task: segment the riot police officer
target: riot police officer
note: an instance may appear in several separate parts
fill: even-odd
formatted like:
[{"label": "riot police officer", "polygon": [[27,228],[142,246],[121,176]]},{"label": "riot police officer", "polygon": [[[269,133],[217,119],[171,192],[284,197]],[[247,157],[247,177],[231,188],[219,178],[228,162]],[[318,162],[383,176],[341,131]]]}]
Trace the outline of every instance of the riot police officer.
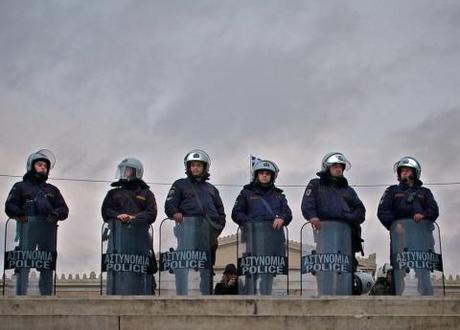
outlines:
[{"label": "riot police officer", "polygon": [[[53,153],[45,148],[32,154],[28,157],[26,166],[27,172],[24,176],[22,181],[14,184],[8,196],[5,206],[6,214],[17,221],[16,230],[20,245],[15,249],[24,250],[37,250],[49,252],[56,256],[57,221],[64,220],[68,217],[68,208],[58,188],[47,182],[50,171],[55,166],[55,157]],[[53,272],[56,260],[54,259],[52,267],[36,268],[40,272],[39,289],[41,295],[51,295],[53,290]],[[17,277],[16,288],[16,295],[26,295],[29,284],[29,268],[17,268],[15,272]]]},{"label": "riot police officer", "polygon": [[[303,198],[301,207],[304,218],[310,222],[314,231],[315,241],[317,245],[317,253],[344,253],[352,259],[352,264],[346,275],[329,271],[316,274],[319,294],[351,294],[350,289],[352,276],[351,272],[356,270],[357,262],[353,253],[362,250],[361,245],[360,225],[365,219],[365,208],[355,191],[348,183],[347,179],[343,176],[344,171],[351,168],[351,164],[341,152],[330,152],[323,157],[321,165],[321,171],[317,173],[318,178],[312,179],[307,186]],[[343,283],[337,284],[337,279],[332,278],[337,275]]]},{"label": "riot police officer", "polygon": [[414,222],[419,222],[424,219],[434,221],[438,218],[439,214],[438,206],[430,189],[423,187],[423,183],[420,179],[421,173],[421,167],[419,162],[414,157],[403,157],[394,164],[394,170],[397,174],[399,184],[388,187],[385,191],[380,201],[377,214],[379,219],[388,230],[396,219],[412,218]]},{"label": "riot police officer", "polygon": [[[421,164],[414,158],[406,155],[394,164],[394,170],[397,174],[399,184],[388,187],[380,200],[377,215],[382,224],[390,231],[391,245],[391,259],[394,279],[395,291],[397,295],[403,294],[405,288],[406,272],[410,269],[401,269],[396,259],[398,253],[412,251],[432,253],[434,248],[433,232],[434,228],[433,222],[438,218],[439,214],[438,206],[430,190],[424,186],[420,179],[421,173]],[[435,270],[423,267],[415,268],[415,275],[418,280],[417,289],[419,294],[426,295],[433,295],[433,289],[430,277],[430,272]],[[417,260],[409,260],[414,262]]]},{"label": "riot police officer", "polygon": [[144,171],[142,163],[137,158],[126,158],[117,166],[117,181],[111,184],[113,188],[107,194],[103,202],[101,211],[103,219],[109,226],[108,256],[105,265],[108,273],[107,284],[107,293],[125,295],[149,295],[153,294],[154,281],[153,276],[156,266],[154,259],[151,234],[149,230],[152,223],[156,220],[157,212],[157,207],[154,195],[142,178]]},{"label": "riot police officer", "polygon": [[[187,153],[183,160],[187,177],[175,181],[169,191],[165,204],[165,212],[169,218],[173,219],[176,223],[174,230],[178,243],[177,250],[192,250],[209,251],[211,260],[206,269],[200,269],[200,292],[205,295],[212,294],[213,286],[213,275],[212,266],[214,265],[217,246],[217,239],[226,224],[224,207],[217,188],[208,182],[211,162],[209,155],[203,150],[196,149]],[[188,269],[175,269],[176,293],[180,295],[188,294]]]},{"label": "riot police officer", "polygon": [[[254,165],[252,172],[252,180],[249,184],[244,186],[237,198],[232,211],[232,220],[239,225],[241,229],[241,235],[245,245],[245,250],[244,252],[246,256],[286,256],[285,243],[285,238],[283,227],[287,226],[292,220],[292,214],[283,191],[275,186],[275,181],[278,175],[279,170],[277,166],[274,162],[267,160],[261,160]],[[240,292],[248,294],[256,294],[259,292],[263,295],[270,295],[272,292],[273,279],[276,274],[264,271],[252,274],[247,274],[246,278],[245,289]],[[257,279],[260,278],[260,288],[257,288]]]}]

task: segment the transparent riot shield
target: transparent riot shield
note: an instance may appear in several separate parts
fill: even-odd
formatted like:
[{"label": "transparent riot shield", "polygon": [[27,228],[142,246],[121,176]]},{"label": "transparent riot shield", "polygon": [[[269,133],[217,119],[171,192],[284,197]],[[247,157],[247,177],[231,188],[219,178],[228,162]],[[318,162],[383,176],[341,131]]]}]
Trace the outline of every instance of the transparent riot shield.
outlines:
[{"label": "transparent riot shield", "polygon": [[445,295],[442,258],[439,228],[437,224],[427,220],[423,220],[417,223],[412,219],[402,219],[394,222],[390,229],[390,240],[391,262],[393,269],[393,284],[395,295]]},{"label": "transparent riot shield", "polygon": [[351,236],[351,227],[345,222],[322,220],[320,230],[314,231],[311,227],[309,223],[304,224],[301,231],[301,291],[302,295],[307,296],[337,295],[352,295],[353,273],[353,260]]},{"label": "transparent riot shield", "polygon": [[180,225],[169,219],[163,220],[160,227],[159,295],[208,295],[212,294],[213,286],[213,263],[217,237],[214,229],[205,217],[184,217],[183,221]]},{"label": "transparent riot shield", "polygon": [[153,275],[157,267],[153,247],[153,230],[152,226],[143,221],[138,221],[134,220],[130,223],[124,223],[115,219],[103,224],[102,229],[101,250],[101,294],[114,295],[150,295],[154,294],[154,279]]},{"label": "transparent riot shield", "polygon": [[56,249],[57,237],[57,223],[45,217],[31,216],[27,216],[24,221],[8,219],[5,228],[4,259],[3,288],[3,294],[8,296],[21,295],[50,295],[55,294],[55,289],[56,279],[55,275],[57,255]]},{"label": "transparent riot shield", "polygon": [[288,231],[286,227],[278,230],[273,228],[272,222],[262,221],[264,222],[249,222],[239,227],[237,234],[237,265],[239,280],[239,286],[238,291],[240,295],[269,295],[284,296],[289,294],[288,253]]}]

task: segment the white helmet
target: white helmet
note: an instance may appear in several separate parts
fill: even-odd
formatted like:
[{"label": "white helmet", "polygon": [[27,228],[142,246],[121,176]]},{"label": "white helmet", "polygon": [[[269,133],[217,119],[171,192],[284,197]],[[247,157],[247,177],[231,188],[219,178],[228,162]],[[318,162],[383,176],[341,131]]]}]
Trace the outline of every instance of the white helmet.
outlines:
[{"label": "white helmet", "polygon": [[26,164],[26,169],[28,172],[32,170],[33,166],[36,161],[41,160],[45,161],[48,165],[48,172],[53,168],[56,162],[56,160],[55,156],[53,152],[47,149],[43,149],[31,154],[28,158]]},{"label": "white helmet", "polygon": [[351,164],[342,153],[338,152],[331,152],[329,153],[328,153],[323,157],[321,165],[321,169],[323,172],[327,172],[330,166],[334,164],[340,164],[344,165],[344,169],[348,171],[351,167]]},{"label": "white helmet", "polygon": [[[118,165],[116,177],[119,180],[125,180],[142,179],[144,170],[142,163],[137,159],[135,158],[126,158]],[[131,173],[129,175],[129,170],[127,170],[127,168],[131,169]]]},{"label": "white helmet", "polygon": [[417,178],[419,181],[421,174],[421,166],[419,162],[414,158],[409,156],[405,156],[395,163],[393,168],[395,172],[399,177],[399,172],[402,167],[404,167],[413,168],[415,171],[416,180]]},{"label": "white helmet", "polygon": [[386,276],[388,272],[393,270],[393,269],[390,263],[385,263],[385,264],[377,270],[376,276],[377,278],[382,277],[386,277]]},{"label": "white helmet", "polygon": [[371,290],[375,283],[373,276],[369,273],[362,271],[356,271],[353,275],[353,289],[357,294],[362,295],[367,293]]},{"label": "white helmet", "polygon": [[187,171],[188,167],[188,163],[192,162],[193,161],[199,161],[204,163],[205,164],[204,173],[208,173],[210,168],[211,162],[209,155],[204,151],[199,149],[195,149],[186,154],[184,158],[184,165]]},{"label": "white helmet", "polygon": [[252,177],[255,182],[256,178],[256,175],[258,171],[262,171],[263,170],[268,171],[272,173],[272,181],[274,182],[278,176],[279,170],[278,166],[273,162],[268,160],[261,160],[256,163],[252,169]]}]

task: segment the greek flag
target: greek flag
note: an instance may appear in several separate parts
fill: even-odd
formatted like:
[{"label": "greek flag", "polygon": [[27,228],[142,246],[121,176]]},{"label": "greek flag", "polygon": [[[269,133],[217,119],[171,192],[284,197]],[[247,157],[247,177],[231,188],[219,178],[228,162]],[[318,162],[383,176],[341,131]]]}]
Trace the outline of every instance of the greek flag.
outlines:
[{"label": "greek flag", "polygon": [[250,180],[252,180],[253,170],[253,168],[258,162],[263,160],[263,159],[253,156],[255,155],[250,154],[249,161],[250,159]]}]

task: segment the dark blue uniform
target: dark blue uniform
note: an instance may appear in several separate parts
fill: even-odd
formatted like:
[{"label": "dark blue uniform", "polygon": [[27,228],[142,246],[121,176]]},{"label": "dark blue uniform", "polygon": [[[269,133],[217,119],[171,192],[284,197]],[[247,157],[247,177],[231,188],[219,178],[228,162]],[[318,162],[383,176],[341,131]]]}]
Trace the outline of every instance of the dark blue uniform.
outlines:
[{"label": "dark blue uniform", "polygon": [[[213,185],[203,180],[192,178],[184,178],[175,181],[172,186],[168,194],[165,204],[165,212],[168,217],[172,219],[175,213],[182,213],[184,217],[203,216],[208,216],[215,223],[217,228],[221,231],[224,227],[226,222],[226,217],[223,204],[218,191]],[[203,206],[204,210],[200,208],[192,188],[192,184]]]},{"label": "dark blue uniform", "polygon": [[[255,183],[245,185],[237,198],[232,211],[232,220],[240,226],[249,221],[272,221],[276,218],[280,218],[284,220],[284,225],[286,226],[292,221],[292,213],[289,207],[285,196],[282,190],[274,186],[264,190],[260,186]],[[273,212],[270,211],[263,203],[262,199],[264,199],[270,206]]]},{"label": "dark blue uniform", "polygon": [[[360,225],[365,219],[365,207],[357,195],[354,189],[348,185],[348,181],[343,177],[333,177],[327,173],[319,172],[317,174],[320,178],[312,179],[307,186],[303,197],[301,209],[305,219],[310,220],[316,216],[321,221],[325,221],[325,225],[318,231],[314,231],[314,237],[316,244],[316,253],[342,253],[351,257],[352,261],[352,271],[356,271],[357,261],[354,256],[355,252],[362,251],[361,241],[361,232]],[[352,293],[352,272],[347,272],[341,273],[334,271],[320,271],[315,274],[319,295],[347,295]]]},{"label": "dark blue uniform", "polygon": [[154,195],[147,184],[146,184],[141,180],[136,180],[128,182],[120,181],[112,183],[112,186],[116,188],[109,191],[105,198],[101,209],[103,220],[106,222],[110,220],[117,219],[117,216],[124,213],[135,216],[135,220],[132,222],[142,222],[149,225],[155,221],[157,214],[157,207]]},{"label": "dark blue uniform", "polygon": [[24,216],[40,216],[49,217],[55,220],[65,220],[68,216],[69,210],[58,188],[46,182],[35,177],[33,173],[29,172],[24,176],[23,181],[14,184],[10,192],[5,205],[5,213],[11,218],[18,218]]},{"label": "dark blue uniform", "polygon": [[[165,204],[165,212],[169,218],[173,218],[174,214],[181,213],[185,218],[183,224],[177,224],[174,229],[174,233],[177,238],[177,250],[196,250],[209,251],[211,255],[211,265],[210,269],[200,269],[200,290],[203,295],[212,294],[213,282],[213,274],[212,267],[215,262],[215,255],[218,243],[217,238],[224,228],[226,221],[226,217],[223,204],[218,191],[212,184],[206,182],[208,175],[196,178],[190,175],[186,178],[176,180],[173,184],[168,194]],[[176,293],[179,295],[185,295],[188,291],[188,269],[175,269]]]},{"label": "dark blue uniform", "polygon": [[[150,257],[153,265],[154,253],[152,247],[152,238],[149,233],[150,225],[155,221],[157,214],[157,208],[154,194],[150,191],[149,186],[143,181],[138,179],[130,181],[122,180],[112,183],[112,186],[116,188],[109,191],[103,202],[102,211],[103,220],[109,224],[110,232],[107,252],[110,253],[144,256]],[[124,272],[119,272],[108,269],[107,280],[107,294],[124,295],[152,295],[154,286],[152,273],[154,269],[150,271],[137,273],[128,271]],[[131,223],[123,223],[117,219],[117,216],[124,213],[135,216]]]},{"label": "dark blue uniform", "polygon": [[439,211],[438,206],[431,192],[428,188],[422,187],[421,182],[417,183],[412,187],[402,182],[398,185],[392,185],[386,189],[380,201],[378,209],[377,215],[382,224],[388,229],[390,228],[392,223],[396,220],[408,218],[412,218],[416,213],[420,213],[424,215],[426,220],[435,221],[439,215]]},{"label": "dark blue uniform", "polygon": [[[16,227],[16,234],[19,238],[17,249],[25,251],[36,250],[46,251],[56,253],[56,242],[57,228],[56,221],[65,220],[68,216],[68,208],[58,188],[50,184],[46,183],[47,176],[41,176],[31,171],[25,174],[22,181],[15,184],[10,192],[5,205],[5,211],[10,218],[25,220],[27,221],[23,222],[18,220]],[[40,272],[39,285],[40,294],[45,295],[51,295],[53,287],[53,269],[47,268],[45,269],[36,269]],[[19,268],[15,270],[17,278],[16,285],[16,295],[24,295],[28,293],[29,285],[29,274],[30,268]]]},{"label": "dark blue uniform", "polygon": [[[292,221],[292,212],[288,205],[286,198],[281,189],[277,188],[272,184],[268,186],[263,186],[256,182],[252,182],[244,187],[238,196],[232,211],[232,220],[240,226],[241,234],[241,243],[245,243],[242,256],[281,256],[286,257],[285,243],[286,239],[283,229],[275,230],[272,224],[275,218],[279,218],[284,220],[284,226],[286,226]],[[260,272],[245,275],[245,285],[239,289],[239,294],[257,294],[268,295],[272,294],[272,290],[274,274]],[[260,277],[260,283],[257,282]]]},{"label": "dark blue uniform", "polygon": [[[390,231],[391,244],[390,245],[390,252],[391,262],[394,268],[393,277],[396,295],[400,295],[404,293],[406,289],[405,282],[409,280],[406,273],[406,269],[401,269],[394,255],[403,251],[433,251],[435,246],[433,234],[434,226],[431,222],[433,222],[439,217],[439,211],[438,206],[431,192],[428,188],[422,187],[422,182],[417,179],[415,185],[411,187],[402,181],[397,185],[392,185],[386,189],[380,201],[378,209],[377,215],[382,224]],[[420,295],[433,295],[433,287],[431,279],[432,270],[427,268],[418,268],[414,269],[417,282],[417,290]],[[424,215],[424,219],[418,224],[411,220],[418,213]],[[397,225],[392,228],[392,224],[398,221]],[[411,289],[410,285],[407,289],[409,293]]]},{"label": "dark blue uniform", "polygon": [[309,220],[314,217],[318,217],[321,220],[330,220],[343,221],[353,223],[362,223],[365,219],[365,208],[363,204],[352,187],[349,186],[347,181],[344,177],[338,178],[333,178],[321,172],[317,174],[320,178],[317,178],[310,181],[306,188],[302,202],[302,213],[305,219]]}]

